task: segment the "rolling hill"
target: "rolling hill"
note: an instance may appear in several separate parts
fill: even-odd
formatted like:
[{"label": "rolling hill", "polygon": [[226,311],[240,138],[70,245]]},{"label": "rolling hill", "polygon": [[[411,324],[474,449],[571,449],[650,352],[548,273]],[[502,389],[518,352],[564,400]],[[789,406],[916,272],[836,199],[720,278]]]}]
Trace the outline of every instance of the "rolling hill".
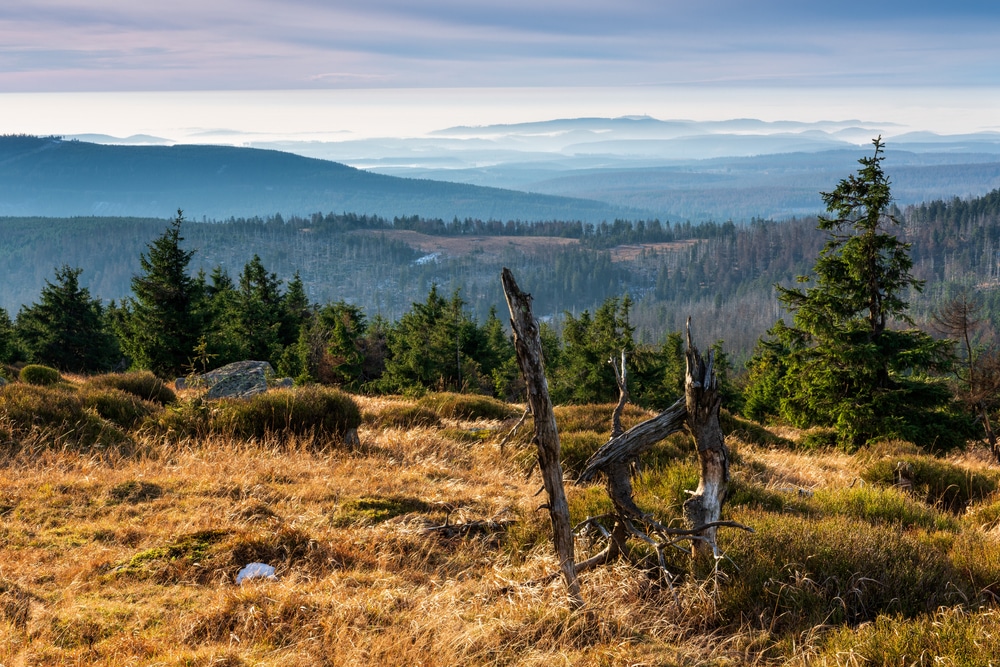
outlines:
[{"label": "rolling hill", "polygon": [[168,216],[181,207],[190,218],[223,218],[274,214],[305,215],[318,211],[343,211],[389,217],[419,215],[423,217],[539,220],[564,219],[599,221],[630,213],[622,209],[595,201],[436,181],[402,178],[370,173],[338,163],[269,150],[236,147],[195,145],[155,146],[117,146],[65,140],[56,137],[0,136],[0,215],[39,216],[113,215],[118,216]]}]

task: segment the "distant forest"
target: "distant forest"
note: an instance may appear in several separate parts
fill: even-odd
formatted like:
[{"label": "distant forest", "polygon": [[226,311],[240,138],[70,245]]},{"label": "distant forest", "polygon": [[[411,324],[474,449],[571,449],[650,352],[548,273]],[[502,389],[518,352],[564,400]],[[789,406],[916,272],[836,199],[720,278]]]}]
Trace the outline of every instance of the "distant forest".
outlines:
[{"label": "distant forest", "polygon": [[[825,239],[812,217],[785,221],[754,220],[748,225],[619,220],[595,225],[574,221],[526,222],[468,219],[386,218],[318,213],[308,217],[274,217],[183,223],[184,248],[193,252],[190,269],[208,274],[217,268],[234,279],[254,256],[286,286],[297,272],[308,300],[318,304],[340,301],[359,307],[368,317],[396,321],[427,296],[433,285],[444,295],[459,294],[471,318],[483,323],[492,308],[504,308],[498,272],[508,265],[534,298],[536,313],[559,330],[566,316],[594,312],[609,299],[628,296],[632,303],[629,317],[639,342],[659,343],[691,316],[704,340],[722,340],[736,363],[748,358],[758,337],[783,314],[772,286],[792,284],[798,275],[808,273]],[[0,260],[6,268],[0,304],[13,317],[22,305],[33,303],[58,266],[80,267],[79,282],[106,303],[128,296],[132,277],[139,272],[139,254],[167,227],[167,220],[134,218],[9,218],[0,218]],[[910,295],[912,317],[925,326],[933,309],[965,285],[981,291],[992,332],[1000,323],[1000,189],[977,199],[933,202],[899,211],[902,238],[911,245],[915,276],[927,282],[922,293]]]}]

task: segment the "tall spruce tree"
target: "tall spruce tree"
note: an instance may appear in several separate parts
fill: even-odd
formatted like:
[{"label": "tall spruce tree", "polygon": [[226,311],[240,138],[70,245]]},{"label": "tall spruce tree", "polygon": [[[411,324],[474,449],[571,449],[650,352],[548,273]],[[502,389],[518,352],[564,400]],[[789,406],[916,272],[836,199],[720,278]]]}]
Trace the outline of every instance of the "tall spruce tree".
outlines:
[{"label": "tall spruce tree", "polygon": [[123,350],[131,359],[134,367],[152,370],[157,375],[168,378],[182,374],[190,363],[196,346],[202,333],[202,324],[198,306],[201,295],[199,283],[188,274],[188,266],[195,251],[183,250],[180,245],[184,238],[179,234],[184,220],[182,211],[178,210],[177,215],[162,236],[147,245],[148,253],[140,256],[141,274],[134,276],[131,282],[133,296],[125,300],[119,314],[117,327]]},{"label": "tall spruce tree", "polygon": [[835,426],[841,443],[851,449],[879,437],[901,438],[940,449],[959,444],[966,435],[950,410],[950,394],[942,381],[929,375],[948,366],[948,341],[937,341],[923,331],[889,326],[914,324],[907,314],[907,291],[922,289],[922,282],[911,276],[910,246],[894,235],[899,221],[892,215],[890,183],[882,168],[884,146],[880,137],[874,140],[875,155],[860,159],[861,168],[828,193],[821,193],[829,215],[820,217],[818,227],[829,235],[814,267],[814,276],[798,278],[800,283],[814,283],[803,288],[778,288],[779,299],[794,316],[790,327],[780,320],[760,343],[750,366],[746,413],[758,420],[776,414],[799,426]]},{"label": "tall spruce tree", "polygon": [[118,353],[115,339],[108,329],[100,301],[91,297],[88,289],[79,285],[79,277],[83,270],[65,265],[55,271],[55,284],[47,281],[37,302],[22,308],[17,316],[16,333],[31,362],[49,365],[66,371],[85,372],[108,370],[114,362]]}]

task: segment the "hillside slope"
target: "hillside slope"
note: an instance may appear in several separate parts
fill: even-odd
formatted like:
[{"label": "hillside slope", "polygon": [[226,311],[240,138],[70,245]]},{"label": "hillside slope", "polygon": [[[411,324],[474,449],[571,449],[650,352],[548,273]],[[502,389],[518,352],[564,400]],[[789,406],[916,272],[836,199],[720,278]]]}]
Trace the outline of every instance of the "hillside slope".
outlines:
[{"label": "hillside slope", "polygon": [[109,146],[49,137],[0,136],[0,215],[43,216],[109,215],[168,216],[182,207],[191,218],[313,213],[317,211],[345,211],[391,217],[416,214],[425,217],[541,220],[554,219],[605,220],[622,213],[616,208],[596,201],[374,174],[337,163],[268,150],[219,146]]}]

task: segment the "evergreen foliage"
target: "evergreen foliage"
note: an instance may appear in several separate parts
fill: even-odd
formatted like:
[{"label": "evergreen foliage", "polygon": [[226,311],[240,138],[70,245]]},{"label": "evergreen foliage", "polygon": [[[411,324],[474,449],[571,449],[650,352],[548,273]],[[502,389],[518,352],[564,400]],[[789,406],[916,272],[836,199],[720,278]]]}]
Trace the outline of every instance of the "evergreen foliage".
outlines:
[{"label": "evergreen foliage", "polygon": [[22,355],[18,342],[14,323],[5,309],[0,308],[0,364],[10,363],[19,360]]},{"label": "evergreen foliage", "polygon": [[819,218],[819,228],[827,233],[827,241],[813,268],[814,277],[799,277],[799,283],[815,282],[808,288],[778,288],[780,301],[794,314],[792,327],[780,321],[769,331],[770,338],[761,340],[750,367],[746,414],[757,420],[778,415],[800,426],[836,426],[842,445],[852,449],[876,438],[900,438],[941,449],[961,444],[966,434],[950,410],[950,394],[945,384],[928,374],[948,367],[950,342],[937,341],[921,330],[890,328],[891,323],[909,324],[907,293],[923,287],[911,274],[910,246],[893,233],[899,223],[893,214],[889,181],[882,169],[883,144],[880,138],[874,140],[875,156],[862,158],[860,171],[841,181],[834,191],[822,194],[829,216]]},{"label": "evergreen foliage", "polygon": [[381,383],[383,390],[404,392],[428,388],[442,391],[480,390],[480,367],[472,354],[483,346],[482,333],[463,308],[464,302],[456,291],[449,300],[440,295],[437,286],[433,285],[424,303],[417,303],[389,330],[386,368]]},{"label": "evergreen foliage", "polygon": [[613,358],[617,360],[623,350],[630,356],[634,349],[633,335],[634,329],[629,322],[629,314],[632,302],[627,295],[621,299],[612,298],[605,301],[595,312],[593,316],[586,310],[578,317],[566,312],[563,327],[563,335],[565,342],[562,358],[553,382],[552,394],[555,402],[605,403],[617,401],[619,393],[614,371],[609,361]]},{"label": "evergreen foliage", "polygon": [[134,368],[151,370],[160,377],[175,377],[186,370],[202,332],[198,309],[202,286],[188,274],[188,266],[195,252],[181,249],[181,226],[184,220],[182,211],[178,210],[176,217],[162,235],[147,246],[148,253],[140,255],[142,274],[134,276],[131,282],[133,297],[125,299],[117,320],[117,327],[123,350],[131,358]]},{"label": "evergreen foliage", "polygon": [[[117,343],[106,325],[105,314],[99,300],[91,298],[89,290],[78,283],[82,270],[64,266],[56,270],[54,284],[47,281],[37,302],[22,308],[17,317],[16,334],[30,362],[48,365],[70,372],[90,372],[109,369],[117,357]],[[0,338],[3,338],[3,323],[0,317]]]}]

